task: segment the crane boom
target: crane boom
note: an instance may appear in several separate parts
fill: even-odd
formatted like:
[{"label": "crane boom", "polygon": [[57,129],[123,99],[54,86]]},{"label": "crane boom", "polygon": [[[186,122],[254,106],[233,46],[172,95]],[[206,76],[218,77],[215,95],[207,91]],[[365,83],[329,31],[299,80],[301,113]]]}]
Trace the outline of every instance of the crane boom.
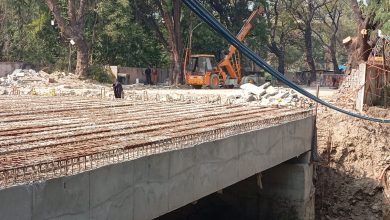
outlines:
[{"label": "crane boom", "polygon": [[[238,55],[236,59],[232,59],[235,54],[236,54],[237,50],[233,45],[230,45],[229,48],[228,52],[222,60],[218,63],[218,67],[224,72],[230,76],[231,77],[229,78],[241,80],[241,69],[239,57]],[[264,12],[264,9],[261,7],[257,7],[248,18],[245,22],[238,34],[236,36],[239,41],[243,41],[253,27],[252,22],[256,17],[258,15]]]},{"label": "crane boom", "polygon": [[[264,12],[264,9],[261,7],[259,7],[255,9],[250,16],[245,22],[238,34],[237,33],[236,37],[239,41],[243,41],[245,38],[249,33],[253,27],[252,23],[253,19],[255,19],[257,15],[259,15]],[[230,45],[229,48],[229,52],[225,58],[226,59],[230,59],[237,50],[233,45]]]}]

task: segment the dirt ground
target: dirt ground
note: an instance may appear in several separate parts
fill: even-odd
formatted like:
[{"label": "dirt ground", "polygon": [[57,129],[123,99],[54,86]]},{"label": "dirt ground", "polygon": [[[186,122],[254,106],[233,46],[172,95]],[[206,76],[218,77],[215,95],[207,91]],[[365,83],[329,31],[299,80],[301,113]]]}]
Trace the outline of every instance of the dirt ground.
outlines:
[{"label": "dirt ground", "polygon": [[[368,219],[390,219],[390,192],[385,182],[390,183],[390,170],[386,172],[384,171],[390,164],[390,125],[365,121],[349,117],[335,112],[324,107],[320,107],[318,117],[318,151],[321,157],[321,161],[317,166],[317,174],[315,183],[316,187],[316,219],[320,220],[331,219]],[[390,118],[390,110],[371,107],[366,113],[373,116],[384,118]]]}]

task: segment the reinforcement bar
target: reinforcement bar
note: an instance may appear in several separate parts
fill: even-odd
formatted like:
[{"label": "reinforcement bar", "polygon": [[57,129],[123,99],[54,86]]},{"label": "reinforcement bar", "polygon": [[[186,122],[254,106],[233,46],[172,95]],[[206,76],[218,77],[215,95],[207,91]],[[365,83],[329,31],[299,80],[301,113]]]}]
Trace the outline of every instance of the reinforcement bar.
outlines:
[{"label": "reinforcement bar", "polygon": [[148,98],[115,101],[95,99],[58,97],[36,97],[8,96],[0,98],[1,106],[8,106],[0,111],[0,188],[63,176],[75,174],[107,165],[158,153],[180,149],[280,124],[305,118],[312,115],[312,111],[300,108],[282,108],[253,106],[244,104],[224,104],[209,100],[201,103],[197,103],[185,101],[153,101]]}]

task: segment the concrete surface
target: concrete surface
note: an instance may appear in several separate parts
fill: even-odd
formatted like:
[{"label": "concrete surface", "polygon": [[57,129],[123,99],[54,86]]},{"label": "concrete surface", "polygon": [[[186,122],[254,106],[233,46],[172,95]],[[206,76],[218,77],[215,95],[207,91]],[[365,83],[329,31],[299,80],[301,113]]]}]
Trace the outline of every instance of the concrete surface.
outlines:
[{"label": "concrete surface", "polygon": [[263,213],[262,218],[267,219],[274,219],[290,217],[290,219],[312,220],[315,218],[314,207],[314,195],[315,189],[313,183],[313,165],[308,163],[284,163],[262,173],[262,182],[263,188],[260,192],[262,210],[266,210],[268,211]]},{"label": "concrete surface", "polygon": [[314,220],[314,187],[312,181],[313,167],[309,164],[309,160],[301,160],[306,157],[310,160],[310,152],[300,156],[300,161],[294,159],[267,170],[259,174],[250,177],[220,191],[207,196],[199,200],[195,203],[192,203],[173,211],[158,218],[155,220],[176,220],[180,219],[199,220],[229,219],[240,220],[285,219]]},{"label": "concrete surface", "polygon": [[77,175],[53,179],[48,181],[4,189],[0,191],[0,207],[1,219],[130,219],[151,219],[162,215],[240,181],[310,150],[312,130],[312,117],[287,123],[281,125],[195,146],[181,150],[168,152],[104,167]]}]

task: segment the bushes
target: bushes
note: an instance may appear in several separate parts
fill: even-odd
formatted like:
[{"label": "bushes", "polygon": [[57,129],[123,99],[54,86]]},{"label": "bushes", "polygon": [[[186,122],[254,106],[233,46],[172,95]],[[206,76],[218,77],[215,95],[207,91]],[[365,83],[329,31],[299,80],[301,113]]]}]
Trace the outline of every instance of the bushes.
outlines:
[{"label": "bushes", "polygon": [[104,67],[103,66],[95,65],[90,65],[87,72],[87,78],[98,81],[98,82],[103,83],[112,83],[115,81],[115,77],[108,73]]}]

